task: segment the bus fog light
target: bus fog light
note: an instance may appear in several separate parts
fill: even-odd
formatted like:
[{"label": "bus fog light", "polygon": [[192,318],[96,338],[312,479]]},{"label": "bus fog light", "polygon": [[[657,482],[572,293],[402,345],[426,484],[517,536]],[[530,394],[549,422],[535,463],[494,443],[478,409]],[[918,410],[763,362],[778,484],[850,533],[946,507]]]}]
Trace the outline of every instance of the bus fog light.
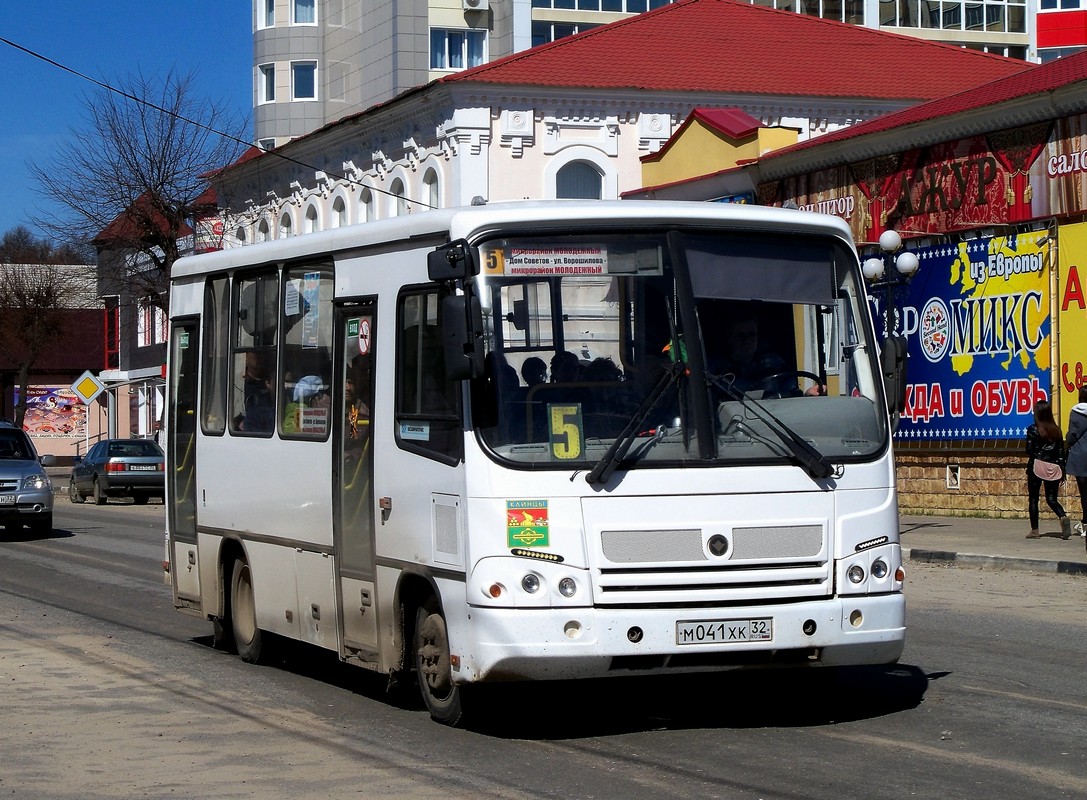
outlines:
[{"label": "bus fog light", "polygon": [[859,584],[864,580],[865,574],[863,567],[859,565],[852,565],[847,572],[847,576],[850,581],[855,584]]},{"label": "bus fog light", "polygon": [[504,593],[505,587],[500,583],[496,582],[484,589],[485,596],[497,599]]},{"label": "bus fog light", "polygon": [[564,634],[570,639],[575,639],[581,636],[582,630],[581,624],[577,620],[572,620],[565,623],[564,628]]},{"label": "bus fog light", "polygon": [[854,609],[849,616],[849,623],[855,628],[859,628],[863,623],[863,613],[858,609]]},{"label": "bus fog light", "polygon": [[522,589],[527,593],[532,594],[536,593],[540,588],[541,583],[539,577],[534,573],[528,573],[522,577],[521,583]]},{"label": "bus fog light", "polygon": [[871,573],[874,578],[878,579],[882,579],[889,573],[889,568],[886,562],[882,559],[876,559],[871,566]]},{"label": "bus fog light", "polygon": [[561,579],[558,585],[558,589],[561,595],[567,598],[571,598],[577,593],[577,585],[574,579],[569,577]]}]

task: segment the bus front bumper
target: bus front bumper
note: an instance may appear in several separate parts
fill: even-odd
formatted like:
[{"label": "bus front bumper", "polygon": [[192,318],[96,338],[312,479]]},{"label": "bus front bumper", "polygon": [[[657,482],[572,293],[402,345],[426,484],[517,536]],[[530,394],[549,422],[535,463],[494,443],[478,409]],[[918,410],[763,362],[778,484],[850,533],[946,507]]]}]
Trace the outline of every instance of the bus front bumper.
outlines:
[{"label": "bus front bumper", "polygon": [[529,609],[471,608],[464,641],[452,641],[455,682],[542,680],[601,677],[615,675],[713,671],[764,666],[839,666],[895,663],[902,654],[905,640],[905,600],[901,592],[882,595],[849,597],[775,605],[704,609],[610,608]]}]

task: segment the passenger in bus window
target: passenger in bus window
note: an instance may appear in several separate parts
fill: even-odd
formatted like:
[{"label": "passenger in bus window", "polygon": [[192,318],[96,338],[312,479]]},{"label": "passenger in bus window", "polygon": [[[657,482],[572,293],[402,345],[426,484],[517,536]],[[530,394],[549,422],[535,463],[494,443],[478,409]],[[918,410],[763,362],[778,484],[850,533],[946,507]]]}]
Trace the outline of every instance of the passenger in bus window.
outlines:
[{"label": "passenger in bus window", "polygon": [[521,376],[528,388],[548,382],[547,381],[547,366],[543,359],[536,356],[529,356],[523,363],[521,369]]},{"label": "passenger in bus window", "polygon": [[274,398],[271,387],[271,381],[264,354],[257,351],[248,351],[245,355],[245,367],[243,375],[244,410],[239,426],[245,432],[268,433],[274,428]]},{"label": "passenger in bus window", "polygon": [[551,383],[571,383],[579,380],[581,371],[580,362],[576,355],[569,351],[559,351],[551,358]]},{"label": "passenger in bus window", "polygon": [[[759,320],[756,311],[746,305],[732,308],[727,314],[721,341],[722,349],[715,359],[712,350],[708,357],[708,371],[737,391],[745,393],[759,391],[765,396],[786,397],[800,395],[795,367],[789,367],[780,354],[762,347],[760,340]],[[825,393],[823,387],[815,386],[803,393],[816,396]]]}]

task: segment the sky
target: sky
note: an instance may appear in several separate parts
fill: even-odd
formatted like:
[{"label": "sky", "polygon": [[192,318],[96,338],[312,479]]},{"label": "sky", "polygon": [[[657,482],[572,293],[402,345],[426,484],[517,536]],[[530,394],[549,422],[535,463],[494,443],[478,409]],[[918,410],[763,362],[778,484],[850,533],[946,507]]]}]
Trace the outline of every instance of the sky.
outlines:
[{"label": "sky", "polygon": [[[195,71],[195,94],[252,119],[252,0],[188,0],[182,4],[156,0],[110,0],[106,3],[87,4],[85,0],[50,0],[46,2],[21,4],[18,13],[4,13],[0,19],[0,36],[74,70],[109,84],[139,72],[149,77],[163,76],[172,68],[182,74]],[[84,98],[101,90],[93,84],[0,41],[0,159],[0,236],[20,224],[41,235],[33,225],[33,218],[64,213],[49,206],[37,189],[26,162],[49,163],[65,144],[70,131],[87,128]]]}]

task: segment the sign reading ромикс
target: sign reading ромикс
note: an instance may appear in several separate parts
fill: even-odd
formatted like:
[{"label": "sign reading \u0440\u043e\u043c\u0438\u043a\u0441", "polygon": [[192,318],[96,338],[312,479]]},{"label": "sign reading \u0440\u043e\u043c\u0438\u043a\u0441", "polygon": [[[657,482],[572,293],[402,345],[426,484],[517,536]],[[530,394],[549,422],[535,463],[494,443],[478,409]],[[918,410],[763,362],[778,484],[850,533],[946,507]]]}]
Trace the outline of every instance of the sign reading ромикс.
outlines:
[{"label": "sign reading \u0440\u043e\u043c\u0438\u043a\u0441", "polygon": [[[1034,402],[1047,398],[1050,390],[1050,256],[1044,231],[1003,237],[983,238],[913,250],[921,263],[918,274],[904,295],[901,330],[910,344],[906,407],[895,437],[908,440],[990,439],[1018,438],[1032,421]],[[877,329],[882,326],[885,298],[877,292],[872,298]]]}]

